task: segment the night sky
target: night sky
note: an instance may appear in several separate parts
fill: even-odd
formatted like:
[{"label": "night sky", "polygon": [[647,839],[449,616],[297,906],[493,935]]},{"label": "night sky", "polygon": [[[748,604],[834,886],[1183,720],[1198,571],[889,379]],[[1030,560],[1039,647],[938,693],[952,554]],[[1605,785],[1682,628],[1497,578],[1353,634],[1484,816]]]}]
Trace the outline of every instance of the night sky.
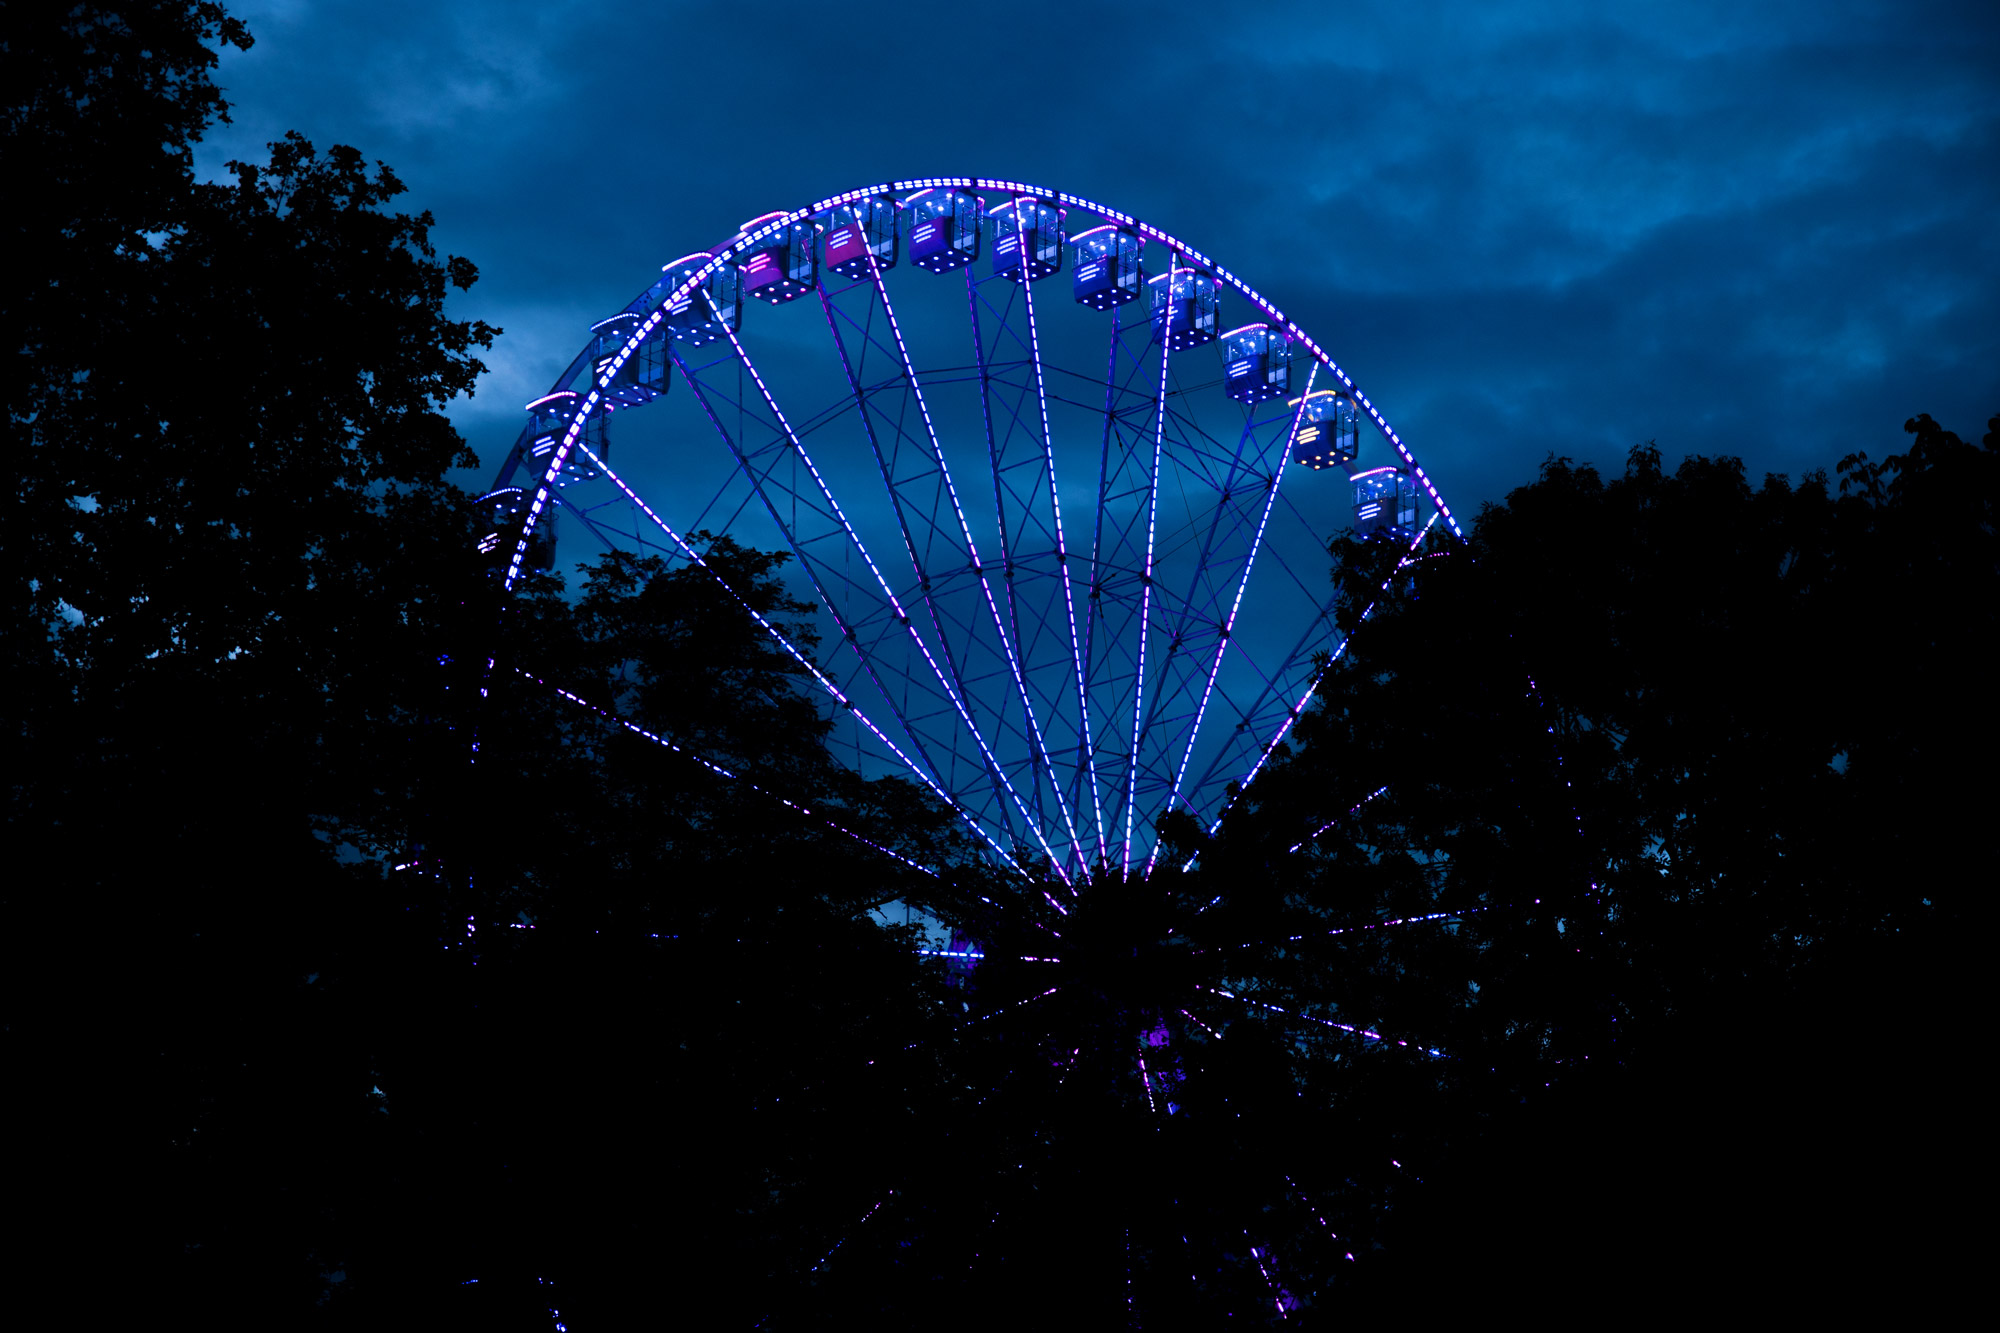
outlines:
[{"label": "night sky", "polygon": [[544,392],[582,344],[587,324],[620,308],[676,255],[722,242],[744,219],[862,185],[935,173],[1011,177],[1101,200],[1161,226],[1233,268],[1313,332],[1398,427],[1461,514],[1527,480],[1550,451],[1616,469],[1632,443],[1655,438],[1665,453],[1739,453],[1755,478],[1903,449],[1902,420],[1923,410],[1975,440],[2000,397],[2000,5],[1965,3],[1574,4],[944,5],[485,3],[452,7],[371,1],[236,0],[258,44],[224,57],[218,76],[235,108],[198,157],[205,175],[294,128],[322,147],[342,141],[390,164],[411,188],[402,204],[435,212],[439,248],[474,259],[484,277],[453,309],[506,328],[479,396],[453,413],[491,474],[519,426],[521,403]]}]

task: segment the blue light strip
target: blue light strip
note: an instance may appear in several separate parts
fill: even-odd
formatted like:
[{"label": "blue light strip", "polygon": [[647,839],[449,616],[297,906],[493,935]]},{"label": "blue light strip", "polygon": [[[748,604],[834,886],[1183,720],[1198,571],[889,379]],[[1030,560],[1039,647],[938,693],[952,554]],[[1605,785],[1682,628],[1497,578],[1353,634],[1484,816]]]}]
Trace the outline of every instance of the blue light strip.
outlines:
[{"label": "blue light strip", "polygon": [[1311,834],[1288,849],[1288,854],[1296,853],[1340,822],[1344,819],[1350,818],[1366,805],[1386,793],[1390,789],[1386,785],[1375,790],[1343,814],[1336,816],[1319,827]]},{"label": "blue light strip", "polygon": [[[1030,731],[1053,788],[1057,786],[1043,737],[1037,722],[1016,647],[1007,632],[948,465],[933,420],[874,253],[870,248],[868,254],[875,290],[897,346],[906,377],[923,419],[931,457],[939,470],[960,529],[971,568],[976,572],[998,639],[1004,650],[1028,719]],[[1076,836],[1073,822],[1070,830],[1073,842]]]},{"label": "blue light strip", "polygon": [[850,713],[914,774],[963,820],[972,831],[999,854],[1004,864],[1025,877],[1027,872],[954,797],[945,791],[928,771],[914,762],[829,678],[721,576],[716,570],[587,446],[578,445],[593,465],[668,537],[688,560],[708,571],[753,619],[796,661],[807,670],[826,693],[842,708]]},{"label": "blue light strip", "polygon": [[[797,458],[805,464],[827,505],[874,578],[911,643],[915,645],[991,769],[1066,885],[1070,881],[1039,825],[1005,773],[962,699],[949,681],[847,517],[738,338],[735,329],[724,327],[741,363],[748,370],[768,408],[785,433]],[[1043,892],[1052,907],[1066,916],[1067,910],[1054,897]],[[858,637],[848,633],[848,641],[857,653],[861,652]],[[830,614],[834,614],[830,597],[822,590]],[[802,562],[806,554],[793,542]]]},{"label": "blue light strip", "polygon": [[[1313,932],[1286,937],[1283,944],[1350,934],[1364,933],[1392,927],[1458,919],[1490,911],[1503,910],[1512,904],[1445,911],[1383,920],[1356,926],[1340,927],[1321,932]],[[1273,947],[1281,941],[1248,941],[1229,946],[1235,949]],[[1191,951],[1195,954],[1209,953],[1213,950],[1202,949]]]},{"label": "blue light strip", "polygon": [[1261,1008],[1291,1018],[1300,1019],[1343,1031],[1370,1041],[1387,1043],[1441,1058],[1445,1053],[1435,1048],[1416,1046],[1405,1040],[1388,1038],[1375,1031],[1341,1023],[1238,995],[1226,990],[1197,985],[1195,989],[1236,1001],[1247,1006]]},{"label": "blue light strip", "polygon": [[[1034,372],[1058,562],[1061,571],[1071,648],[1078,686],[1079,708],[1087,710],[1087,692],[1083,689],[1083,667],[1075,610],[1073,588],[1058,488],[1044,373],[1033,299],[1033,282],[1024,267],[1021,285],[1030,337],[1030,354]],[[1051,774],[1051,786],[1068,829],[1081,873],[1087,860],[1077,833],[1074,817],[1060,787]],[[1038,728],[1036,734],[1037,746],[1042,744]],[[1082,724],[1088,730],[1086,710]]]},{"label": "blue light strip", "polygon": [[542,686],[611,723],[664,748],[684,756],[722,779],[738,782],[804,816],[815,819],[834,830],[935,879],[942,879],[934,869],[917,863],[887,847],[847,828],[805,806],[769,790],[654,732],[642,727],[582,698],[574,693],[516,666],[517,674]]},{"label": "blue light strip", "polygon": [[[1237,800],[1254,780],[1306,708],[1320,682],[1344,654],[1352,639],[1350,634],[1330,655],[1325,665],[1316,673],[1297,702],[1288,713],[1285,720],[1264,748],[1257,762],[1242,781]],[[1360,620],[1366,622],[1389,589],[1396,574],[1415,562],[1407,551],[1378,590],[1376,598],[1364,610]],[[1439,516],[1440,511],[1433,514],[1409,545],[1408,552],[1415,552]],[[1235,802],[1227,802],[1210,826],[1209,833],[1213,834]],[[1191,868],[1196,857],[1191,856],[1183,866],[1184,871]]]},{"label": "blue light strip", "polygon": [[1163,456],[1171,350],[1163,338],[1160,342],[1161,371],[1155,411],[1154,448],[1148,491],[1147,543],[1143,569],[1135,683],[1132,742],[1127,771],[1124,817],[1125,826],[1122,865],[1128,875],[1130,870],[1143,720],[1146,662],[1154,577],[1160,465]]},{"label": "blue light strip", "polygon": [[[1319,367],[1316,362],[1309,373],[1305,389],[1286,435],[1255,536],[1219,638],[1193,725],[1166,804],[1170,810],[1181,797],[1181,787],[1196,744],[1207,709],[1262,542],[1268,523],[1277,501],[1281,482],[1288,469],[1291,440],[1295,437]],[[1163,849],[1157,840],[1147,862],[1146,871],[1150,875]]]}]

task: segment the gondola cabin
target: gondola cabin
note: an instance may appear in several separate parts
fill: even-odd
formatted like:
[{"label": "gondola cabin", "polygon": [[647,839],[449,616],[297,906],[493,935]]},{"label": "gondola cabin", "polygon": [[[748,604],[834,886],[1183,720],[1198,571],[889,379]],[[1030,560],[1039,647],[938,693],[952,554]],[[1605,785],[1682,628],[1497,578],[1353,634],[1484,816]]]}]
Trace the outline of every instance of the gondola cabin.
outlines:
[{"label": "gondola cabin", "polygon": [[910,253],[914,264],[935,274],[960,269],[978,258],[982,201],[975,195],[945,187],[935,187],[912,194],[903,201],[909,220]]},{"label": "gondola cabin", "polygon": [[1291,358],[1290,342],[1283,333],[1272,331],[1266,324],[1256,323],[1222,334],[1225,365],[1225,391],[1231,399],[1248,405],[1285,396],[1288,390]]},{"label": "gondola cabin", "polygon": [[747,237],[769,231],[736,256],[744,294],[779,306],[806,294],[816,288],[817,270],[816,228],[807,220],[783,224],[784,213],[771,213],[744,223],[740,232]]},{"label": "gondola cabin", "polygon": [[665,321],[656,324],[648,336],[628,353],[626,349],[643,322],[638,314],[622,313],[593,325],[595,380],[605,398],[621,406],[641,406],[666,393],[669,384]]},{"label": "gondola cabin", "polygon": [[1208,274],[1194,268],[1176,268],[1149,281],[1152,297],[1151,311],[1155,335],[1165,341],[1172,351],[1184,351],[1216,340],[1218,297],[1215,282]]},{"label": "gondola cabin", "polygon": [[742,296],[738,269],[727,261],[717,262],[709,252],[696,252],[664,267],[662,284],[669,294],[679,289],[688,279],[714,262],[716,266],[701,283],[684,292],[667,306],[666,326],[673,339],[697,347],[721,338],[741,326]]},{"label": "gondola cabin", "polygon": [[1319,389],[1302,400],[1293,400],[1291,406],[1300,408],[1292,444],[1292,454],[1295,461],[1316,470],[1349,464],[1358,456],[1359,420],[1354,403],[1343,391]]},{"label": "gondola cabin", "polygon": [[[528,404],[529,425],[525,435],[524,455],[530,467],[539,474],[545,472],[552,456],[562,444],[580,404],[579,394],[563,390]],[[572,447],[557,478],[558,485],[597,477],[598,471],[589,459],[592,453],[601,461],[608,461],[609,443],[607,419],[613,405],[606,404],[587,417],[580,438],[580,447]]]},{"label": "gondola cabin", "polygon": [[828,271],[850,280],[866,280],[875,270],[887,271],[897,263],[899,235],[896,206],[889,198],[875,197],[839,206],[820,216],[824,250],[824,262]]},{"label": "gondola cabin", "polygon": [[1100,311],[1137,299],[1143,282],[1139,240],[1131,231],[1109,224],[1083,232],[1072,239],[1074,253],[1072,257],[1073,292],[1076,302]]},{"label": "gondola cabin", "polygon": [[[477,549],[495,569],[504,568],[511,562],[532,503],[531,494],[518,487],[506,487],[483,496],[474,505],[484,521]],[[555,513],[553,507],[546,505],[530,536],[522,567],[534,571],[545,571],[553,567],[555,554]]]},{"label": "gondola cabin", "polygon": [[548,459],[560,445],[575,415],[580,399],[576,392],[561,391],[533,401],[526,406],[529,417],[525,453],[531,465],[539,470],[546,467]]},{"label": "gondola cabin", "polygon": [[1383,467],[1355,474],[1352,479],[1354,490],[1354,530],[1357,536],[1411,542],[1417,535],[1417,507],[1415,486],[1410,477],[1397,467]]},{"label": "gondola cabin", "polygon": [[1062,214],[1057,208],[1032,197],[1021,197],[998,206],[991,213],[994,231],[993,252],[993,273],[1013,281],[1035,281],[1060,271],[1063,251]]}]

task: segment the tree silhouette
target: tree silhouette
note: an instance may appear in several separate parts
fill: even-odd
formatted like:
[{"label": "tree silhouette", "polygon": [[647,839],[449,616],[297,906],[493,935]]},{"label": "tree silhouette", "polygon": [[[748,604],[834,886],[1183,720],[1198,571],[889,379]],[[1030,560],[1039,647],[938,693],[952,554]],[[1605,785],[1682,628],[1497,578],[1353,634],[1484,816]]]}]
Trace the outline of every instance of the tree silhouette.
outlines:
[{"label": "tree silhouette", "polygon": [[[1560,459],[1479,519],[1469,549],[1342,548],[1351,643],[1283,754],[1214,832],[1172,815],[1161,826],[1188,873],[1097,884],[1043,1026],[969,1022],[1033,991],[1024,886],[1000,887],[925,793],[853,774],[750,610],[812,635],[778,556],[699,538],[742,602],[699,568],[617,555],[499,596],[447,471],[470,460],[440,409],[473,387],[496,329],[443,316],[474,267],[436,252],[389,169],[291,135],[222,184],[194,180],[190,146],[225,108],[209,72],[248,32],[208,2],[7,8],[0,166],[26,188],[8,210],[6,429],[18,484],[6,542],[8,702],[7,1050],[30,1118],[29,1152],[64,1178],[32,1204],[42,1232],[147,1305],[223,1322],[547,1324],[552,1307],[609,1327],[676,1313],[694,1324],[1021,1322],[1144,1316],[1153,1328],[1556,1304],[1616,1317],[1668,1281],[1697,1294],[1829,1279],[1860,1253],[1868,1291],[1913,1303],[1955,1257],[1941,1191],[1901,1166],[1914,1142],[1970,1140],[1965,1067],[1991,753],[1997,419],[1979,447],[1918,416],[1907,453],[1752,488],[1736,461],[1635,450],[1618,478]],[[989,945],[981,968],[952,975],[867,911],[895,898],[931,907]],[[1340,1032],[1251,1016],[1202,1037],[1159,997],[1236,978],[1267,1013],[1338,1013]],[[1141,1109],[1124,1065],[1139,1018],[1175,1041],[1174,1115]]]}]

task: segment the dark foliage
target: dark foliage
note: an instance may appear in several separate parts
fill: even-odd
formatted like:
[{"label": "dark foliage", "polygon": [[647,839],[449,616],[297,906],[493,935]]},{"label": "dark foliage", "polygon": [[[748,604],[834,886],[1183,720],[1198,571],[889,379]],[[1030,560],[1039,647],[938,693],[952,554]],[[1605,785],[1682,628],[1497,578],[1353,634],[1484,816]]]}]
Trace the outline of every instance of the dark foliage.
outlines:
[{"label": "dark foliage", "polygon": [[[1980,448],[1919,416],[1906,454],[1752,488],[1733,459],[1689,459],[1670,474],[1649,447],[1612,480],[1562,460],[1480,518],[1470,549],[1338,549],[1353,639],[1282,758],[1210,837],[1190,818],[1161,824],[1194,871],[1159,884],[1102,881],[1065,927],[1064,990],[1021,1023],[967,1020],[1040,998],[1039,887],[993,883],[947,814],[909,783],[859,780],[828,753],[827,727],[749,611],[811,631],[778,557],[702,537],[712,569],[618,556],[499,595],[472,553],[472,522],[445,473],[468,460],[440,408],[473,386],[495,330],[442,315],[473,266],[435,253],[389,169],[291,136],[224,185],[194,183],[189,146],[222,110],[212,44],[250,40],[215,4],[7,6],[0,167],[30,189],[8,211],[6,433],[17,482],[6,542],[9,784],[5,1038],[35,1190],[19,1190],[49,1256],[16,1283],[82,1324],[114,1299],[217,1325],[578,1326],[1060,1325],[1204,1328],[1276,1317],[1274,1290],[1305,1298],[1292,1323],[1537,1307],[1625,1320],[1639,1300],[1789,1299],[1806,1283],[1918,1305],[1964,1251],[1941,1219],[1971,1138],[1965,1068],[1991,756],[1997,420]],[[952,977],[867,913],[895,898],[927,906],[988,945],[982,968]],[[1142,1104],[1127,1065],[1137,1036],[1170,1035],[1171,1118]],[[1234,988],[1227,997],[1169,1006],[1191,985]]]}]

